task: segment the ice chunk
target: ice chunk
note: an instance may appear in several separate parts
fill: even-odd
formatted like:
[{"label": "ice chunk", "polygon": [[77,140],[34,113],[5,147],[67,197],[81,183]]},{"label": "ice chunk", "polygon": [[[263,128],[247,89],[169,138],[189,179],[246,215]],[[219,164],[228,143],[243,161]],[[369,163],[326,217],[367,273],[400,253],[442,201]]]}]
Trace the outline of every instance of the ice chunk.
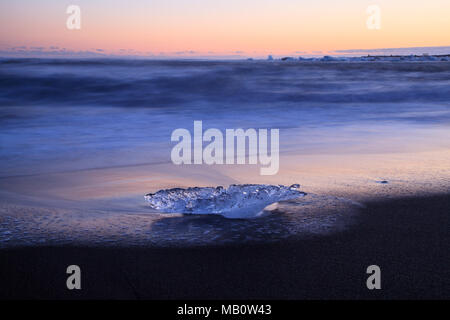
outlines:
[{"label": "ice chunk", "polygon": [[294,199],[306,195],[306,193],[299,191],[300,185],[296,184],[289,186],[277,185],[266,185],[245,184],[241,185],[230,185],[227,189],[220,186],[216,187],[193,187],[185,189],[179,188],[161,190],[155,193],[146,195],[145,200],[149,203],[151,208],[168,213],[201,214],[220,214],[229,218],[247,218],[259,216],[263,211],[266,206],[284,200]]}]

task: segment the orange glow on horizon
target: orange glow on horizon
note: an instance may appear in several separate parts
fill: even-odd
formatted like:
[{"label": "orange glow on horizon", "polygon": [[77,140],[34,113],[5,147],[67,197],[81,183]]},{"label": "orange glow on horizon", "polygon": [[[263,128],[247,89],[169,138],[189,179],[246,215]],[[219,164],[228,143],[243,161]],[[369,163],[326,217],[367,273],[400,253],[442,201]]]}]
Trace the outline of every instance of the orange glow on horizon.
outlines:
[{"label": "orange glow on horizon", "polygon": [[68,30],[65,25],[67,4],[47,0],[42,2],[45,10],[38,9],[37,4],[27,4],[22,0],[0,4],[0,49],[23,46],[29,47],[56,47],[71,50],[103,50],[107,53],[132,52],[143,54],[173,54],[179,52],[193,55],[210,54],[242,54],[249,55],[282,54],[297,54],[352,49],[450,46],[450,1],[442,0],[424,1],[380,1],[382,28],[378,30],[369,30],[366,26],[368,2],[351,0],[335,1],[326,0],[310,1],[294,1],[288,0],[255,2],[251,0],[241,2],[237,1],[172,1],[149,8],[147,2],[128,4],[124,1],[111,2],[109,6],[101,7],[102,0],[93,2],[79,1],[82,14],[82,26],[80,30]]}]

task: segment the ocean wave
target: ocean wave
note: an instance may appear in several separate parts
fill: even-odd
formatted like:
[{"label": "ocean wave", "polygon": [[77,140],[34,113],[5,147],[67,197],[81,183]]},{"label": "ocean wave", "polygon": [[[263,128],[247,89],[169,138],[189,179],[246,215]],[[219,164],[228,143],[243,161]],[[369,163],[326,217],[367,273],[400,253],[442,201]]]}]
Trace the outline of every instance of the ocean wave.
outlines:
[{"label": "ocean wave", "polygon": [[76,105],[134,107],[178,107],[188,104],[208,103],[212,106],[218,106],[226,103],[248,105],[271,103],[293,102],[302,105],[309,103],[340,103],[407,102],[411,101],[446,102],[450,99],[450,64],[446,63],[325,63],[291,64],[256,62],[252,63],[240,62],[180,61],[100,60],[76,60],[23,59],[19,60],[1,60],[0,83],[0,106],[46,105],[51,106]]}]

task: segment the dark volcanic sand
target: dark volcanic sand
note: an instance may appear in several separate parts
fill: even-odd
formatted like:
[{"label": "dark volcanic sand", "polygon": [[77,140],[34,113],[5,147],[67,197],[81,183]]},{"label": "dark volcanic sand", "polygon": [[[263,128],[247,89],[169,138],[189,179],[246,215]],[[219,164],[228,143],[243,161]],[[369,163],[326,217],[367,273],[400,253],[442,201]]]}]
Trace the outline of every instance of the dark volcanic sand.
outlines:
[{"label": "dark volcanic sand", "polygon": [[[207,247],[182,249],[128,248],[113,248],[47,247],[0,250],[0,298],[64,298],[189,299],[341,299],[369,298],[396,299],[450,298],[450,195],[423,198],[412,198],[373,203],[369,203],[358,218],[358,222],[347,231],[332,235],[309,238],[294,242],[234,247]],[[82,272],[82,291],[66,290],[66,267],[71,264],[80,265]],[[382,289],[369,291],[366,287],[366,267],[372,264],[380,265],[382,274]]]}]

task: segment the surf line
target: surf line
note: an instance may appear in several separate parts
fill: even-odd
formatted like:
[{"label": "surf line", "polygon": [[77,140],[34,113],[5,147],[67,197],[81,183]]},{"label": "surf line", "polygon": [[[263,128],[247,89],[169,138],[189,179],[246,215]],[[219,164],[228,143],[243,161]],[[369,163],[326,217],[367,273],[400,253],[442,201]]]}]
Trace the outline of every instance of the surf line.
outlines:
[{"label": "surf line", "polygon": [[[210,128],[203,132],[203,125],[202,121],[194,121],[193,139],[190,131],[184,128],[179,128],[172,131],[171,138],[171,142],[179,142],[172,148],[171,155],[171,159],[173,163],[177,165],[186,164],[206,164],[210,165],[215,164],[225,164],[229,165],[234,164],[250,164],[254,165],[261,164],[260,175],[275,175],[279,169],[279,129],[257,129],[250,128],[244,131],[244,129],[225,129],[225,136],[220,129],[214,128]],[[204,142],[210,142],[204,147]],[[270,142],[268,135],[270,130]],[[270,143],[270,155],[268,151]],[[225,137],[225,149],[224,146],[224,135]]]}]

